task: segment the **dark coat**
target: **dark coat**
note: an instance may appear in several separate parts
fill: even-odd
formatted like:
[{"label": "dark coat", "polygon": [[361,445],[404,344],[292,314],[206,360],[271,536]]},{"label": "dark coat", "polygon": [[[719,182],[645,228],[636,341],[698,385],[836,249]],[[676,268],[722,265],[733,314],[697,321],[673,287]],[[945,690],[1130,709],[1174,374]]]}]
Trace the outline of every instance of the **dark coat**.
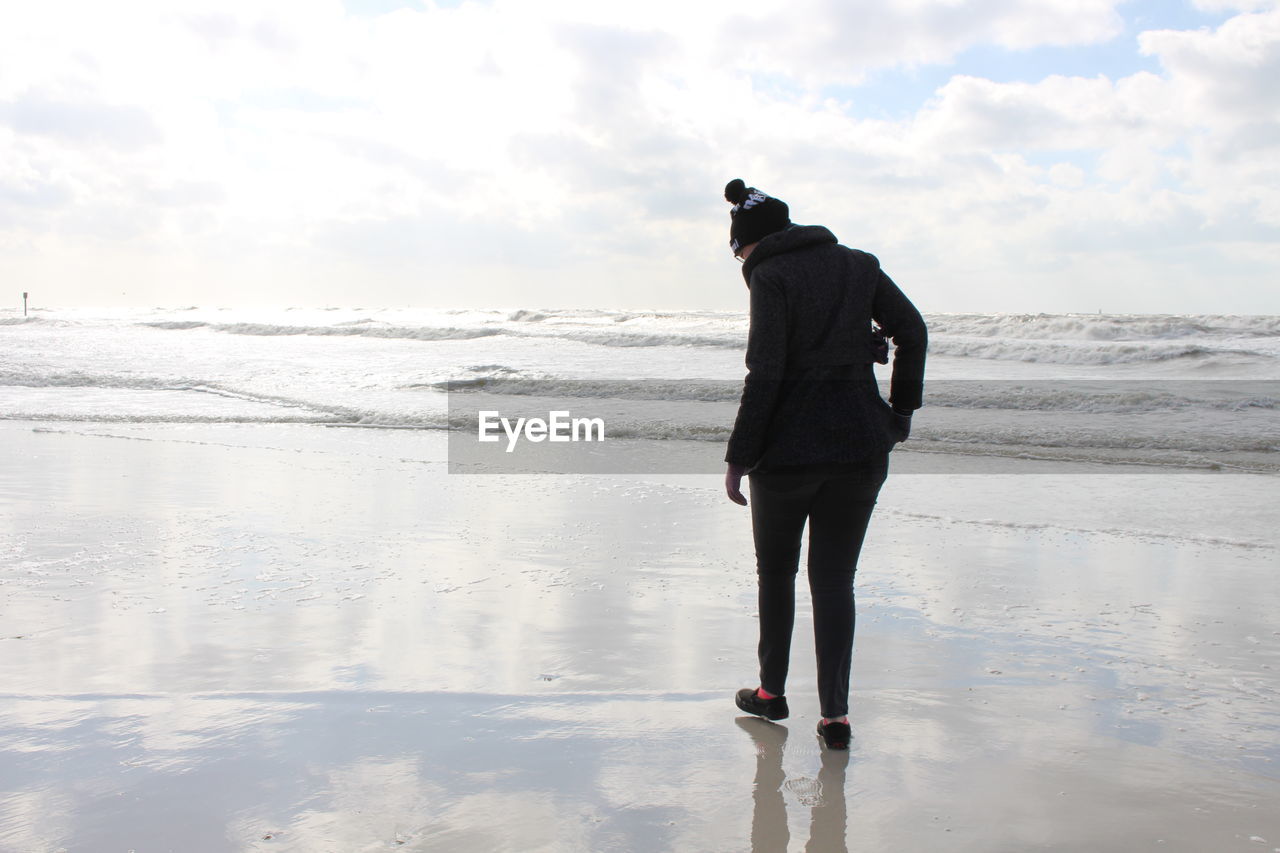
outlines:
[{"label": "dark coat", "polygon": [[873,371],[872,320],[879,324],[895,344],[890,393],[892,407],[908,414],[921,406],[927,335],[925,323],[912,303],[882,271],[875,256],[839,245],[834,234],[822,226],[794,226],[761,239],[742,267],[750,292],[750,328],[746,357],[748,373],[725,461],[761,470],[784,466],[854,462],[891,449],[895,441],[891,407],[880,397]]}]

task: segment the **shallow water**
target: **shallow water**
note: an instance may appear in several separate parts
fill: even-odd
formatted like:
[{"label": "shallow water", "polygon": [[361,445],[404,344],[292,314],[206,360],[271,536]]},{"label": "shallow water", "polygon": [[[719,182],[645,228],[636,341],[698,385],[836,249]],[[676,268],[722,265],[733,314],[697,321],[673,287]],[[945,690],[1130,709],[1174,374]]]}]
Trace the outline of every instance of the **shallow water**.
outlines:
[{"label": "shallow water", "polygon": [[1280,789],[1280,719],[1276,712],[1276,543],[1268,525],[1274,479],[1247,475],[894,475],[885,487],[860,568],[852,752],[842,757],[818,749],[810,625],[801,615],[789,688],[794,717],[779,727],[736,718],[730,696],[754,671],[754,588],[747,513],[726,502],[714,477],[446,475],[442,434],[304,426],[40,425],[0,424],[8,464],[0,467],[0,677],[0,850],[595,850],[1092,849],[1250,850],[1280,845],[1280,823],[1269,809]]}]

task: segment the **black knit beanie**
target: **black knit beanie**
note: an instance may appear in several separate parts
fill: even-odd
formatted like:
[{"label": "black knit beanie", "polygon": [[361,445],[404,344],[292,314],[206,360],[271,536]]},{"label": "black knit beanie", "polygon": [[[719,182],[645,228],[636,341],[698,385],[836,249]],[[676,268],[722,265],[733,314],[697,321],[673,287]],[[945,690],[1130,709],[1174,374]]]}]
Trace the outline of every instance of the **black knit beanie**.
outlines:
[{"label": "black knit beanie", "polygon": [[731,218],[730,247],[735,256],[742,247],[756,242],[770,234],[784,229],[791,225],[788,206],[779,199],[768,196],[753,187],[749,187],[740,179],[734,179],[725,186],[725,199],[734,205],[730,212]]}]

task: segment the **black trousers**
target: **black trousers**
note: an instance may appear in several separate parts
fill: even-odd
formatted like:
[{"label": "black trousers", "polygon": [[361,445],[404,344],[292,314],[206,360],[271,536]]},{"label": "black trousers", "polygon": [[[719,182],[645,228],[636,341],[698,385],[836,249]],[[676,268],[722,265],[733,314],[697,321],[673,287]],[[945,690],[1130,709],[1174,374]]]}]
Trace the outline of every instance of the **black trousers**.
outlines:
[{"label": "black trousers", "polygon": [[822,716],[832,718],[847,714],[855,618],[853,584],[860,549],[881,487],[888,473],[887,453],[858,463],[800,469],[753,472],[748,476],[759,589],[759,639],[760,686],[773,695],[785,695],[795,608],[795,585],[803,532],[807,521],[809,532],[807,571],[812,600],[818,687]]}]

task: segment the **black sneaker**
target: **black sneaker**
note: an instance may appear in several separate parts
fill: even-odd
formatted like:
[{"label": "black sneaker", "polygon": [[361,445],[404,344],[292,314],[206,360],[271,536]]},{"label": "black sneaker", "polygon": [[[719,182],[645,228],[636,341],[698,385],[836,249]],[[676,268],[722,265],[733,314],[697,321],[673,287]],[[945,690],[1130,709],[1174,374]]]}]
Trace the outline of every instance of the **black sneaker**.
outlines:
[{"label": "black sneaker", "polygon": [[772,721],[782,720],[789,716],[789,710],[785,696],[778,696],[771,699],[764,699],[758,696],[755,688],[741,688],[736,695],[736,704],[738,708],[749,714],[759,716]]},{"label": "black sneaker", "polygon": [[847,750],[851,738],[851,726],[846,722],[833,722],[825,723],[820,719],[817,725],[817,732],[823,739],[828,748],[836,750]]}]

